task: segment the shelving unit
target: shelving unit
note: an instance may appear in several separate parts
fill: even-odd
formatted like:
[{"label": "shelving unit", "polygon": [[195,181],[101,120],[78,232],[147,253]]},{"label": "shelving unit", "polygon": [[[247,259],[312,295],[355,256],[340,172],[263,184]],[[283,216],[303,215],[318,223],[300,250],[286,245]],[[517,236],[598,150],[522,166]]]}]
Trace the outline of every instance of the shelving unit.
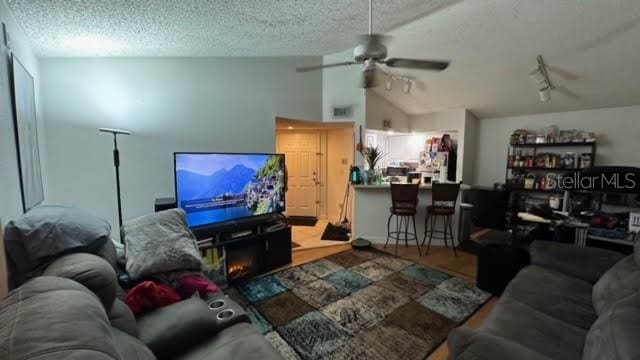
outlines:
[{"label": "shelving unit", "polygon": [[[577,142],[566,142],[544,143],[521,143],[509,144],[507,153],[508,158],[516,155],[516,149],[528,148],[534,152],[530,155],[535,159],[538,153],[538,149],[543,148],[589,148],[591,157],[591,166],[595,166],[595,161],[597,145],[595,141],[579,141]],[[518,172],[527,174],[533,172],[551,171],[562,172],[571,172],[581,170],[577,165],[571,168],[555,167],[521,166],[514,166],[507,161],[505,177],[505,181],[507,188],[513,191],[538,192],[542,193],[546,192],[557,193],[562,193],[564,190],[554,189],[530,189],[513,185],[509,181],[510,172]],[[578,156],[575,160],[578,161]]]}]

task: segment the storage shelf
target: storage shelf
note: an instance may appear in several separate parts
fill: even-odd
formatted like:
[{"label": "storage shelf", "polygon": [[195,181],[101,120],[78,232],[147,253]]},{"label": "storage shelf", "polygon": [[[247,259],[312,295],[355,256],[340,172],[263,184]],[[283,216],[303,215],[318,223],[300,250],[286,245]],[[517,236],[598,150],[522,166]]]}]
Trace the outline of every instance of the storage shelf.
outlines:
[{"label": "storage shelf", "polygon": [[624,239],[618,238],[610,238],[593,235],[589,234],[588,236],[587,234],[587,239],[613,243],[632,246],[636,243],[632,236],[629,237]]},{"label": "storage shelf", "polygon": [[597,145],[595,141],[588,142],[584,141],[582,142],[571,142],[549,143],[536,143],[514,144],[510,144],[510,146],[518,148],[519,147],[531,148],[534,147],[556,147],[587,146],[591,146],[593,147]]},{"label": "storage shelf", "polygon": [[516,167],[510,166],[506,169],[515,170],[554,170],[569,171],[573,171],[582,170],[579,168],[564,168],[544,167]]},{"label": "storage shelf", "polygon": [[512,191],[529,192],[537,192],[556,193],[563,193],[564,191],[565,190],[555,189],[530,189],[515,187],[508,186],[507,188]]}]

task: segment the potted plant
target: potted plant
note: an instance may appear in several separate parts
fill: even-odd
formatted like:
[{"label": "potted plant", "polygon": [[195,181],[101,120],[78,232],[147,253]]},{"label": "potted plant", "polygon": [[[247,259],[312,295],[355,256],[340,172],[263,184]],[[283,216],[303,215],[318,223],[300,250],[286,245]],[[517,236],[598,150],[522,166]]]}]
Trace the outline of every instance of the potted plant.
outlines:
[{"label": "potted plant", "polygon": [[378,146],[369,146],[365,148],[363,154],[364,158],[368,165],[367,175],[369,184],[370,183],[374,182],[376,165],[384,156],[384,154],[381,149],[378,144]]}]

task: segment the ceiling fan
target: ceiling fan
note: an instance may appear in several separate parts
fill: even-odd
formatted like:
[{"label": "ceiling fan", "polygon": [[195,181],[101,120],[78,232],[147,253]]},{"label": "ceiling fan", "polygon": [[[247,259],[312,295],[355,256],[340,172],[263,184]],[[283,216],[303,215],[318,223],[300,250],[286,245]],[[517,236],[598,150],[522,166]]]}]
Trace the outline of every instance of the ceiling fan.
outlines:
[{"label": "ceiling fan", "polygon": [[376,68],[376,64],[384,64],[389,67],[440,71],[444,70],[450,65],[449,61],[420,60],[416,59],[394,58],[387,58],[387,47],[382,43],[390,37],[379,34],[374,34],[372,30],[373,0],[369,0],[369,30],[367,35],[361,36],[362,43],[353,49],[354,60],[345,62],[297,68],[295,72],[305,72],[334,67],[354,65],[363,65],[361,87],[366,88],[370,88],[375,86],[374,79],[374,73]]}]

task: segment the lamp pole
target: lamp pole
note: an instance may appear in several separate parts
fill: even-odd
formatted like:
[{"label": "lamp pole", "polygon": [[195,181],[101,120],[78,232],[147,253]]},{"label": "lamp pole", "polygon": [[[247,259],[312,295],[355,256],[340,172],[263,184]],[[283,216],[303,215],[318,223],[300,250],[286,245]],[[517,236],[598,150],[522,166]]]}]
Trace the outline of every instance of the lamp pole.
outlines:
[{"label": "lamp pole", "polygon": [[[119,172],[120,162],[118,145],[117,140],[117,135],[131,135],[132,133],[126,130],[106,128],[99,128],[98,130],[101,132],[111,133],[113,136],[113,160],[115,171],[116,181],[116,185],[118,216],[118,222],[119,230],[121,230],[123,221],[122,218],[121,192],[120,181],[120,176]],[[119,241],[123,242],[122,237]]]}]

